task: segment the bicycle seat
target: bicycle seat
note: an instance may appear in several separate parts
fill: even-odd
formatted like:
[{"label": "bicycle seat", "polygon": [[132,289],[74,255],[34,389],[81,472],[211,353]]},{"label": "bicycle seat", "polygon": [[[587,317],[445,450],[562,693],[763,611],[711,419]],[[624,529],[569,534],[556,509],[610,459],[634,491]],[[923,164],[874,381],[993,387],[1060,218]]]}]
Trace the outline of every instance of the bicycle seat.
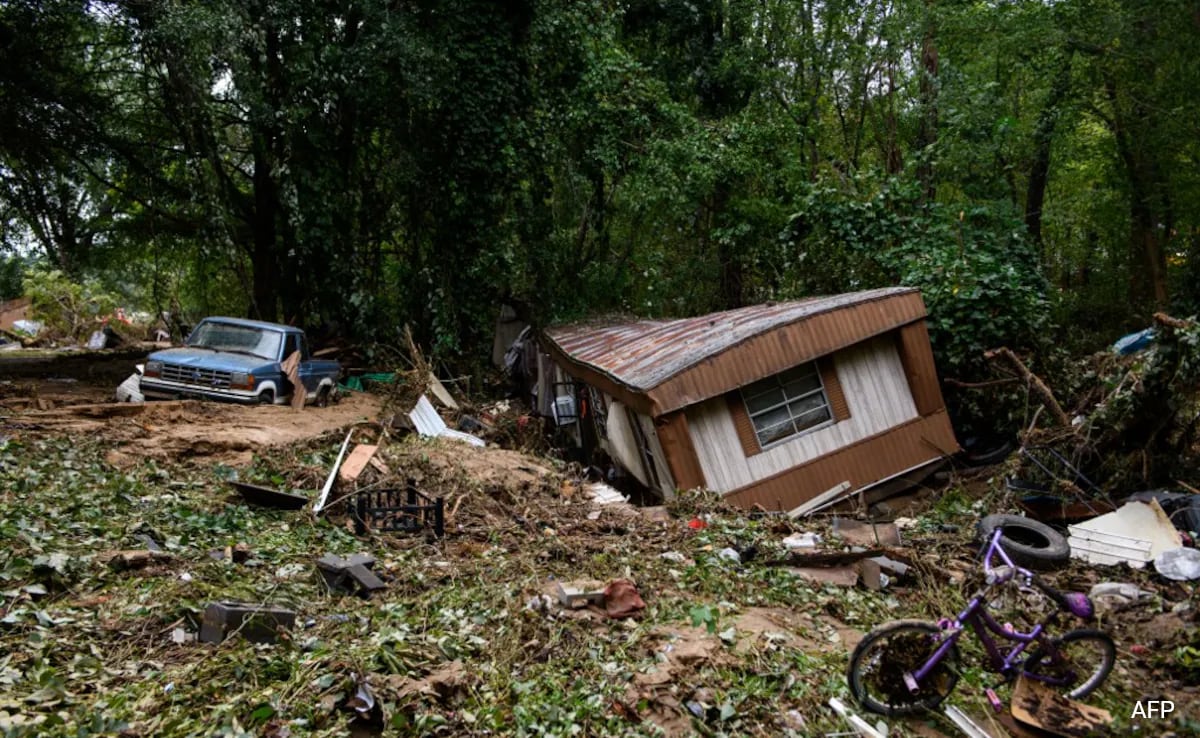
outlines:
[{"label": "bicycle seat", "polygon": [[1095,614],[1094,604],[1086,594],[1079,592],[1069,592],[1064,595],[1065,603],[1068,610],[1077,617],[1085,620],[1089,620],[1093,618]]},{"label": "bicycle seat", "polygon": [[1045,594],[1063,610],[1067,611],[1079,618],[1086,620],[1092,619],[1095,615],[1094,605],[1086,594],[1078,592],[1063,593],[1043,581],[1039,577],[1034,577],[1031,582],[1034,586]]}]

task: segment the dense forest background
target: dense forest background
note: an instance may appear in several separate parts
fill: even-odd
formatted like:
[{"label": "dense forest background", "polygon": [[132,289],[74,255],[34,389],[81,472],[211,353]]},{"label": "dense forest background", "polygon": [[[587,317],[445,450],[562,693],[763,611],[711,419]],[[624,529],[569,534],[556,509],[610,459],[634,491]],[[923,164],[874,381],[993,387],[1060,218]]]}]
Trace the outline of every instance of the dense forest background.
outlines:
[{"label": "dense forest background", "polygon": [[537,324],[615,310],[654,316],[694,314],[759,302],[902,283],[923,289],[941,372],[964,381],[983,375],[982,350],[1005,344],[1036,356],[1055,347],[1089,351],[1148,321],[1153,308],[1192,315],[1200,296],[1200,3],[1174,0],[509,0],[125,0],[3,0],[0,7],[0,222],[3,297],[19,290],[19,271],[41,265],[102,286],[142,310],[242,314],[303,324],[360,339],[390,341],[409,323],[421,345],[449,363],[485,361],[499,304],[508,303]]}]

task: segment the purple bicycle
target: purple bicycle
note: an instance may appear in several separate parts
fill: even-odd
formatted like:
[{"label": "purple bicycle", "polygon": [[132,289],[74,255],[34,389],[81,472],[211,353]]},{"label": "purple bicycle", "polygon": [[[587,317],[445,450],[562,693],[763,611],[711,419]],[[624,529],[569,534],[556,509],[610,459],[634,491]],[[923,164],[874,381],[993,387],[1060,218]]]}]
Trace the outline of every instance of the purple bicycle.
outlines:
[{"label": "purple bicycle", "polygon": [[[1049,633],[1061,613],[1069,614],[1086,621],[1094,619],[1094,607],[1083,593],[1062,593],[1039,579],[1033,572],[1015,565],[1001,544],[1004,531],[998,527],[989,537],[984,558],[985,585],[956,617],[939,621],[905,620],[889,622],[871,631],[854,650],[849,663],[848,678],[851,693],[864,709],[890,717],[934,709],[954,690],[960,675],[958,642],[969,625],[986,650],[985,668],[1009,682],[1021,675],[1051,685],[1073,699],[1083,698],[1102,684],[1115,666],[1116,646],[1111,637],[1096,629],[1076,629],[1054,638]],[[987,609],[992,589],[1014,580],[1040,591],[1057,607],[1028,632],[1020,632],[1010,624],[1000,624]],[[985,691],[995,710],[1002,705],[992,687]],[[1003,564],[993,566],[997,557]]]}]

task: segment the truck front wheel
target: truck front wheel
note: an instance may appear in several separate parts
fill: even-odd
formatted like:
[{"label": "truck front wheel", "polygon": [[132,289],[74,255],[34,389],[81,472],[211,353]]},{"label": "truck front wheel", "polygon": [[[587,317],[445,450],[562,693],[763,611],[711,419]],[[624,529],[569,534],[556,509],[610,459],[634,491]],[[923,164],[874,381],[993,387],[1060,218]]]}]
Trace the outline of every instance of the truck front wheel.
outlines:
[{"label": "truck front wheel", "polygon": [[262,392],[258,396],[258,400],[260,404],[274,404],[275,395],[273,390],[268,389]]}]

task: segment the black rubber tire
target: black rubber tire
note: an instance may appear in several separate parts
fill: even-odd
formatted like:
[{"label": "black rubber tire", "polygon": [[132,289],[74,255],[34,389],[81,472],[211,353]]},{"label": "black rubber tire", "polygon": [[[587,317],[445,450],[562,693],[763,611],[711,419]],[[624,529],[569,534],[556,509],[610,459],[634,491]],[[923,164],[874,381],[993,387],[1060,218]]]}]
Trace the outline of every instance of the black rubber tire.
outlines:
[{"label": "black rubber tire", "polygon": [[330,386],[326,385],[319,388],[315,400],[315,405],[322,408],[326,407],[331,403],[332,389]]},{"label": "black rubber tire", "polygon": [[[1076,629],[1052,641],[1076,665],[1082,664],[1084,653],[1090,660],[1083,668],[1088,674],[1073,679],[1069,684],[1051,685],[1060,690],[1067,689],[1063,692],[1067,698],[1077,700],[1088,696],[1105,681],[1114,667],[1116,658],[1116,647],[1112,638],[1104,632],[1093,629]],[[1043,647],[1038,649],[1026,660],[1024,670],[1028,673],[1054,677],[1062,665],[1049,663],[1047,650]]]},{"label": "black rubber tire", "polygon": [[1048,525],[1019,515],[1003,514],[992,514],[981,519],[978,525],[978,532],[985,547],[997,528],[1002,530],[1001,546],[1015,564],[1037,570],[1047,570],[1061,568],[1069,561],[1070,549],[1066,538]]},{"label": "black rubber tire", "polygon": [[952,647],[916,693],[909,692],[902,675],[919,668],[934,651],[943,633],[936,623],[919,620],[900,620],[888,623],[868,633],[855,649],[849,661],[847,679],[853,697],[866,710],[889,717],[913,714],[935,709],[954,689],[958,681],[960,660],[957,643]]},{"label": "black rubber tire", "polygon": [[259,403],[269,405],[274,404],[275,394],[273,390],[268,389],[260,393],[257,398]]}]

